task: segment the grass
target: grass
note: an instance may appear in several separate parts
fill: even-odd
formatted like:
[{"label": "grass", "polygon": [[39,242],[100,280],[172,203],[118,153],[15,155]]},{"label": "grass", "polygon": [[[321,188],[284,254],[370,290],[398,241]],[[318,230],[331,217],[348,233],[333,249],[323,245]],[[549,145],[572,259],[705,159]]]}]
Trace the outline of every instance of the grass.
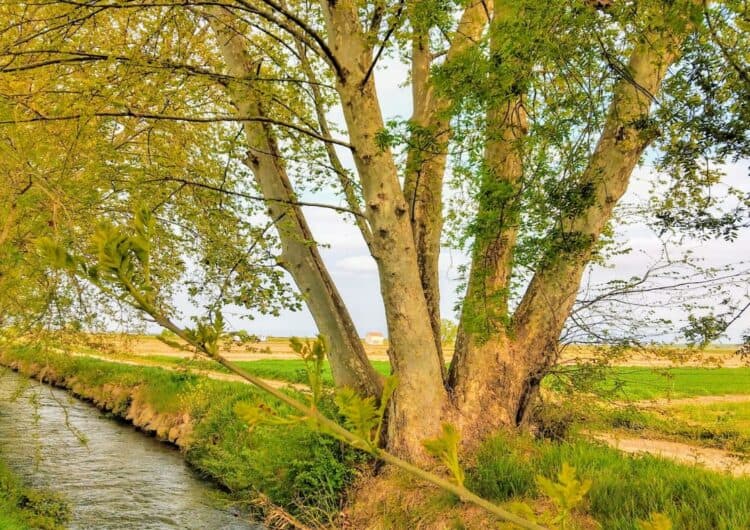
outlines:
[{"label": "grass", "polygon": [[750,402],[745,403],[717,403],[698,406],[696,405],[683,405],[669,408],[677,417],[709,425],[720,425],[750,435]]},{"label": "grass", "polygon": [[59,496],[53,493],[27,487],[21,481],[4,463],[0,460],[0,527],[4,530],[30,530],[34,529],[49,530],[55,530],[62,529],[69,518],[69,510],[64,500]]},{"label": "grass", "polygon": [[[269,359],[253,361],[237,361],[235,364],[253,374],[264,378],[278,380],[298,384],[306,384],[308,380],[304,361],[295,359],[290,360]],[[160,363],[202,370],[209,370],[230,373],[225,367],[213,361],[201,359],[183,359],[174,357],[157,355],[148,355],[140,358]],[[333,379],[329,363],[325,360],[322,372],[323,385],[333,387]],[[386,361],[371,361],[375,369],[383,375],[390,375],[390,363]]]},{"label": "grass", "polygon": [[[750,367],[731,368],[682,367],[674,368],[633,367],[612,367],[597,371],[588,389],[609,394],[618,399],[629,401],[647,400],[663,398],[681,398],[712,395],[750,394]],[[572,379],[590,377],[590,374],[578,373],[574,367],[566,369],[568,373],[567,377]],[[546,383],[553,388],[558,380],[550,377]]]},{"label": "grass", "polygon": [[633,408],[591,408],[584,418],[583,427],[590,430],[614,430],[646,438],[663,438],[708,447],[718,448],[750,455],[750,403],[720,403],[722,404],[673,406],[650,410],[641,410]]},{"label": "grass", "polygon": [[[338,513],[342,505],[344,492],[355,476],[357,463],[364,459],[359,453],[326,436],[313,431],[303,422],[292,425],[259,425],[250,430],[232,411],[238,402],[252,403],[283,416],[292,413],[280,403],[248,385],[211,379],[194,374],[164,370],[159,368],[119,364],[86,357],[73,357],[49,351],[37,346],[24,346],[0,351],[0,359],[6,364],[15,361],[27,366],[34,364],[48,366],[51,371],[73,383],[77,393],[100,401],[105,397],[103,387],[107,385],[111,395],[114,389],[130,389],[131,393],[121,392],[110,406],[115,414],[123,416],[133,399],[133,392],[159,414],[190,415],[195,424],[186,458],[199,472],[223,485],[239,499],[255,498],[260,491],[275,504],[283,507],[304,520],[319,522]],[[324,412],[334,415],[334,405],[330,400],[320,404]]]},{"label": "grass", "polygon": [[[598,383],[597,389],[603,392],[612,393],[618,398],[632,401],[663,398],[679,398],[712,395],[741,394],[750,394],[750,368],[711,368],[695,367],[660,369],[645,367],[614,367],[606,369],[604,380]],[[237,365],[260,377],[303,384],[307,382],[303,360],[273,359],[253,361],[237,361]],[[153,355],[142,357],[156,362],[172,364],[208,370],[227,371],[220,364],[207,360],[186,360],[173,357]],[[390,375],[390,362],[377,360],[371,361],[376,371],[384,375]],[[331,387],[333,383],[330,368],[326,361],[323,373],[323,383]]]},{"label": "grass", "polygon": [[[236,362],[236,364],[254,374],[265,378],[282,380],[294,383],[307,383],[307,374],[303,360],[259,360],[255,361]],[[390,363],[386,361],[371,361],[375,369],[383,375],[390,375]],[[322,374],[324,385],[333,386],[333,381],[330,367],[327,360],[324,365]]]},{"label": "grass", "polygon": [[750,479],[740,479],[674,463],[651,456],[631,457],[601,445],[580,440],[562,443],[556,443],[500,434],[485,442],[478,453],[475,467],[469,473],[469,486],[480,494],[497,502],[520,498],[535,498],[540,495],[536,480],[536,476],[555,477],[564,462],[574,467],[581,479],[591,479],[593,484],[588,494],[585,510],[599,522],[603,530],[637,530],[637,520],[646,520],[654,512],[664,513],[671,518],[675,528],[695,530],[737,530],[750,527]]},{"label": "grass", "polygon": [[[189,414],[195,421],[193,440],[185,456],[200,471],[242,497],[261,492],[305,521],[331,523],[336,515],[364,457],[336,441],[311,430],[302,422],[291,426],[260,425],[250,430],[232,412],[237,402],[250,402],[286,414],[290,411],[246,384],[212,380],[195,374],[111,363],[91,358],[66,356],[27,346],[0,353],[6,362],[45,363],[92,393],[105,385],[132,388],[159,413]],[[576,468],[580,477],[594,481],[583,510],[601,523],[603,529],[635,530],[638,519],[648,519],[651,512],[664,512],[673,520],[675,527],[694,530],[750,528],[750,482],[651,457],[631,457],[600,445],[579,440],[557,443],[501,434],[485,442],[467,470],[469,487],[497,502],[540,498],[536,476],[554,477],[565,462]],[[661,378],[649,369],[614,368],[613,376],[628,376],[629,396],[647,397],[678,396],[741,393],[739,381],[750,372],[744,369],[679,368],[666,389]],[[303,361],[299,360],[243,361],[240,365],[259,376],[304,383]],[[731,409],[713,411],[743,425],[749,420],[744,412]],[[321,407],[331,416],[335,415],[333,404],[327,401]],[[380,373],[389,371],[388,362],[375,364]],[[695,411],[681,409],[677,411],[695,419]],[[639,417],[616,421],[635,423]],[[170,362],[185,362],[170,358]]]}]

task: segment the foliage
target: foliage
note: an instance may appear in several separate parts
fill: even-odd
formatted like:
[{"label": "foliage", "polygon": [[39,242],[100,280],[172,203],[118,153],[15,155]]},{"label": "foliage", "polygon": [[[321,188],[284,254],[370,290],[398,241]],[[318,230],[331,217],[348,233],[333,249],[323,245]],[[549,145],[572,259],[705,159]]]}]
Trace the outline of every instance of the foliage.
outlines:
[{"label": "foliage", "polygon": [[[429,265],[438,268],[439,250],[421,254],[421,237],[434,234],[440,247],[443,187],[452,187],[447,218],[454,245],[473,255],[461,319],[468,349],[493,340],[513,354],[520,368],[496,375],[533,383],[523,397],[532,396],[555,358],[566,320],[587,341],[607,341],[611,329],[620,341],[635,330],[633,311],[598,319],[597,303],[650,292],[646,276],[615,284],[573,307],[586,268],[620,253],[612,224],[635,216],[615,208],[645,152],[659,171],[650,203],[638,211],[662,232],[704,233],[732,240],[744,222],[748,197],[731,188],[729,209],[713,192],[723,179],[716,166],[748,153],[747,6],[738,0],[705,5],[691,0],[581,3],[498,2],[490,9],[484,2],[265,2],[261,5],[72,5],[54,0],[22,9],[13,3],[0,5],[0,120],[3,150],[11,153],[0,167],[13,181],[3,198],[2,257],[9,256],[0,318],[36,326],[36,315],[50,311],[49,293],[62,294],[61,308],[84,306],[98,295],[162,326],[296,411],[297,416],[267,414],[258,404],[233,408],[257,428],[281,422],[309,425],[408,469],[408,463],[379,448],[386,405],[397,384],[392,378],[384,395],[363,397],[343,388],[335,395],[346,429],[318,411],[323,392],[322,347],[297,345],[311,371],[312,399],[290,398],[220,356],[220,343],[227,335],[223,312],[233,305],[271,316],[299,307],[300,299],[288,291],[282,266],[287,268],[302,292],[336,299],[308,305],[315,311],[338,304],[301,206],[322,207],[353,217],[378,266],[391,339],[390,354],[402,386],[390,409],[416,404],[421,395],[434,405],[448,400],[434,316],[439,313],[438,285],[429,293]],[[380,57],[411,58],[414,120],[385,122],[374,81]],[[689,304],[690,324],[682,332],[699,345],[723,333],[746,308],[714,268],[697,271],[706,290],[719,295],[728,313],[717,315]],[[426,445],[452,469],[453,485],[419,469],[414,473],[483,504],[462,488],[455,431],[445,426],[442,436]],[[390,426],[417,455],[419,428],[436,430],[442,405]],[[189,328],[176,324],[175,300],[182,287],[204,311]],[[346,207],[300,201],[300,191],[345,198]],[[94,325],[94,317],[65,319],[60,308],[52,327]],[[333,326],[349,336],[354,328],[344,307],[337,309]],[[30,222],[12,219],[18,201],[32,214]],[[338,157],[337,147],[348,149],[354,163],[347,169]],[[326,116],[344,108],[343,131]],[[669,263],[666,278],[676,268],[694,264],[688,259]],[[447,387],[468,384],[457,369]],[[34,238],[45,255],[28,256]],[[525,398],[509,416],[523,418]],[[481,18],[466,36],[463,21]],[[73,204],[79,215],[59,215]],[[33,300],[29,311],[15,301]]]},{"label": "foliage", "polygon": [[51,530],[58,530],[63,528],[70,518],[70,508],[66,503],[63,497],[53,492],[30,488],[22,484],[19,478],[14,475],[1,460],[0,462],[0,525],[6,530],[24,530],[28,529]]},{"label": "foliage", "polygon": [[458,451],[460,442],[459,434],[455,427],[447,423],[442,425],[442,434],[439,438],[425,440],[422,442],[428,452],[433,456],[439,459],[446,467],[451,474],[454,481],[460,486],[464,486],[465,475],[463,470],[459,461]]},{"label": "foliage", "polygon": [[309,340],[304,343],[295,337],[290,340],[290,345],[293,351],[303,360],[308,378],[307,382],[312,392],[312,402],[315,406],[319,402],[323,389],[323,380],[322,373],[325,356],[326,347],[325,338],[321,335],[311,344]]},{"label": "foliage", "polygon": [[647,455],[633,457],[596,443],[576,439],[566,442],[537,441],[522,437],[502,433],[488,439],[479,449],[476,464],[467,474],[467,485],[482,495],[495,500],[507,500],[509,488],[504,484],[505,478],[493,472],[494,468],[511,470],[508,475],[515,483],[514,498],[540,496],[539,486],[532,478],[539,475],[547,477],[558,475],[564,462],[576,469],[581,479],[592,481],[586,511],[599,522],[604,530],[636,530],[638,520],[648,520],[652,513],[662,513],[672,521],[675,528],[689,528],[693,530],[729,530],[742,527],[750,514],[750,479],[737,478]]},{"label": "foliage", "polygon": [[[563,530],[567,528],[575,528],[572,522],[572,511],[582,503],[591,485],[591,481],[580,482],[576,478],[575,469],[563,462],[562,469],[558,475],[558,483],[541,475],[536,477],[536,481],[542,493],[548,497],[555,505],[556,514],[543,514],[542,521],[527,503],[516,501],[510,505],[513,511],[527,519],[537,522],[543,522],[548,528]],[[501,528],[516,528],[511,524],[502,524]]]},{"label": "foliage", "polygon": [[557,477],[559,482],[555,482],[543,476],[538,476],[536,480],[541,491],[545,493],[555,504],[558,510],[558,516],[552,521],[562,528],[566,528],[571,515],[571,511],[581,503],[592,485],[592,481],[588,479],[580,482],[576,477],[575,469],[563,462],[561,470]]},{"label": "foliage", "polygon": [[377,407],[373,397],[360,397],[350,389],[344,388],[336,392],[335,401],[347,427],[350,431],[358,435],[365,444],[365,449],[377,452],[379,447],[388,403],[396,388],[397,379],[392,376],[386,378],[379,404]]}]

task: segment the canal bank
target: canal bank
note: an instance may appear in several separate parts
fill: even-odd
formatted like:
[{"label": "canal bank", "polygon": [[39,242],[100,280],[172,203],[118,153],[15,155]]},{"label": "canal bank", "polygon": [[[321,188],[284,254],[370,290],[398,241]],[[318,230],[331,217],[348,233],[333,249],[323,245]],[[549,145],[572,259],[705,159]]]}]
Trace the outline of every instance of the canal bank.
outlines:
[{"label": "canal bank", "polygon": [[252,504],[262,499],[261,511],[279,514],[280,510],[312,523],[333,524],[342,509],[344,493],[353,480],[357,461],[361,458],[352,450],[329,438],[312,431],[302,424],[294,426],[259,426],[250,430],[232,412],[237,402],[258,404],[285,412],[282,405],[244,384],[212,380],[192,373],[177,373],[155,368],[129,366],[93,359],[69,356],[37,345],[13,346],[0,349],[0,363],[24,375],[64,389],[163,441],[179,446],[180,452],[170,451],[177,457],[181,455],[197,472],[221,485],[234,499]]},{"label": "canal bank", "polygon": [[[18,495],[21,505],[37,506],[47,510],[47,519],[56,519],[70,529],[192,529],[219,528],[229,530],[250,530],[258,526],[250,523],[250,517],[235,509],[213,484],[200,478],[174,450],[152,438],[144,436],[125,423],[116,421],[87,404],[71,398],[65,392],[6,371],[0,378],[0,458],[33,490]],[[44,498],[36,490],[53,491],[66,501],[64,505],[48,494]],[[30,528],[57,528],[40,519],[31,524]],[[61,506],[69,506],[69,522],[54,516],[65,514]]]}]

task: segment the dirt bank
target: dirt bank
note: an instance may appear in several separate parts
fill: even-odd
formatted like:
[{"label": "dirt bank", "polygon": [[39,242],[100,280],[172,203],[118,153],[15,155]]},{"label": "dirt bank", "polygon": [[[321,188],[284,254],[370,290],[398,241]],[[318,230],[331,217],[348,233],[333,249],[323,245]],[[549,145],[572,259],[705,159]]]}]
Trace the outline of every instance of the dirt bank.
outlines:
[{"label": "dirt bank", "polygon": [[184,450],[190,446],[194,423],[192,419],[187,413],[166,414],[158,412],[142,398],[139,386],[127,387],[106,383],[102,385],[90,385],[78,380],[75,376],[67,376],[57,373],[53,368],[36,363],[25,363],[15,360],[8,361],[0,355],[0,363],[13,370],[44,383],[68,390],[76,397],[92,403],[99,409],[131,423],[140,430],[155,437],[160,440],[171,443]]}]

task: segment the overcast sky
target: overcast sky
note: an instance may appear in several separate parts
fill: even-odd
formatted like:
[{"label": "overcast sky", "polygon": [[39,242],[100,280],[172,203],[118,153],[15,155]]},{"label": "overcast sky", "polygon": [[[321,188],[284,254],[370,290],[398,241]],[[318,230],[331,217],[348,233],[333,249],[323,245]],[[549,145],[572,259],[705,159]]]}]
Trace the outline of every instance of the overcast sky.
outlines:
[{"label": "overcast sky", "polygon": [[[371,257],[356,227],[343,221],[340,215],[333,211],[319,208],[304,208],[307,219],[318,242],[328,247],[321,248],[321,253],[349,309],[360,334],[370,331],[387,331],[375,263]],[[660,256],[662,249],[659,239],[642,224],[617,228],[620,237],[633,251],[614,260],[610,269],[595,269],[591,276],[596,280],[608,280],[615,277],[626,278],[644,273],[649,265]],[[381,102],[386,119],[395,117],[408,118],[411,112],[411,98],[408,88],[400,88],[407,76],[407,67],[388,60],[378,71],[376,79]],[[232,329],[245,329],[252,333],[279,336],[308,336],[316,334],[316,326],[306,309],[300,312],[288,312],[279,317],[260,317],[251,321],[228,316]],[[750,234],[746,233],[732,243],[721,241],[687,241],[682,250],[692,250],[696,256],[704,258],[706,265],[722,265],[735,262],[750,254]],[[444,250],[440,257],[441,311],[444,317],[456,319],[453,309],[457,300],[458,266],[467,262],[467,257],[459,252]],[[644,193],[652,176],[650,168],[644,167],[638,169],[623,202],[636,202]],[[750,192],[747,162],[728,167],[728,180],[735,186]],[[750,312],[733,325],[726,340],[736,342],[750,326]],[[664,308],[664,316],[678,319],[685,316],[675,313],[673,309]],[[738,289],[735,294],[744,294],[746,286]],[[334,115],[332,119],[339,122],[340,116]],[[183,306],[186,314],[191,312]]]}]

